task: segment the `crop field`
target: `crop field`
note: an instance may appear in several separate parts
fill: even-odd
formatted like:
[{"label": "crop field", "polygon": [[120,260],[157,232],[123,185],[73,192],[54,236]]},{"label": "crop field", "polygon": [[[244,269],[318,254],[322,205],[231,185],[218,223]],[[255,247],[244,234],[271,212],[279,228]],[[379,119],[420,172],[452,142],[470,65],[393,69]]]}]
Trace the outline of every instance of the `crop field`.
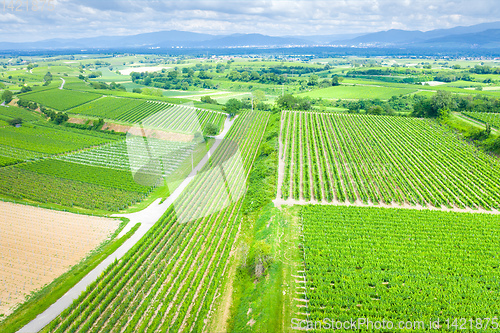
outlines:
[{"label": "crop field", "polygon": [[219,112],[195,108],[188,106],[175,105],[163,102],[155,101],[147,101],[124,98],[112,97],[104,97],[69,110],[70,113],[98,117],[109,119],[113,119],[129,123],[139,123],[143,122],[149,126],[178,132],[191,133],[201,129],[206,123],[211,122],[220,129],[222,127],[226,114]]},{"label": "crop field", "polygon": [[[8,157],[4,156],[0,156],[0,167],[11,165],[21,162],[23,160],[20,160],[16,158]],[[1,150],[1,146],[0,148]]]},{"label": "crop field", "polygon": [[166,109],[160,110],[146,119],[142,118],[144,126],[161,129],[169,131],[184,133],[194,133],[200,131],[209,122],[213,123],[220,130],[227,116],[225,113],[193,108],[195,107],[177,105],[173,105]]},{"label": "crop field", "polygon": [[110,119],[116,119],[122,114],[134,109],[145,102],[144,101],[124,98],[110,97],[103,97],[88,103],[79,106],[67,111],[70,113],[103,118]]},{"label": "crop field", "polygon": [[[64,89],[71,90],[89,91],[91,92],[95,90],[94,88],[90,86],[91,85],[82,80],[77,77],[73,77],[69,76],[68,77],[64,77],[65,80]],[[57,80],[58,85],[57,87],[59,88],[62,82],[61,80]]]},{"label": "crop field", "polygon": [[0,141],[2,145],[30,152],[48,154],[57,154],[102,144],[119,139],[120,137],[110,134],[95,132],[80,132],[72,129],[41,124],[34,125],[24,125],[20,128],[10,127],[0,128]]},{"label": "crop field", "polygon": [[21,169],[65,179],[78,181],[90,184],[113,188],[133,192],[148,193],[151,188],[140,185],[133,180],[132,173],[128,170],[118,170],[64,161],[56,159],[43,159],[43,160],[21,164],[16,167]]},{"label": "crop field", "polygon": [[[494,318],[500,311],[500,289],[498,281],[498,249],[500,245],[500,218],[496,215],[447,212],[423,210],[388,209],[372,207],[349,207],[310,205],[302,208],[301,213],[304,241],[304,272],[300,284],[303,288],[302,304],[306,307],[300,309],[305,319],[312,321],[320,321],[324,318],[332,318],[343,322],[352,318],[369,318],[372,322],[385,320],[394,322],[414,320],[428,322],[441,318],[440,324],[445,327],[444,318],[450,318],[450,325],[454,318]],[[374,331],[361,328],[363,332]]]},{"label": "crop field", "polygon": [[351,86],[347,85],[337,86],[314,90],[309,92],[300,94],[299,96],[303,97],[307,96],[313,98],[336,99],[365,99],[369,98],[372,99],[378,98],[383,100],[387,100],[394,96],[404,95],[417,92],[417,88],[397,88],[381,86],[371,86],[355,85]]},{"label": "crop field", "polygon": [[[75,331],[96,332],[114,331],[131,332],[175,331],[192,332],[201,332],[206,324],[206,319],[218,296],[222,280],[228,265],[228,259],[240,222],[241,191],[244,191],[246,178],[255,158],[266,125],[268,114],[261,112],[241,115],[228,133],[227,141],[222,143],[211,158],[211,164],[205,167],[176,201],[164,215],[134,247],[118,262],[114,264],[95,282],[91,284],[85,293],[48,326],[49,332],[71,332]],[[221,175],[217,167],[223,167],[227,178],[235,181],[220,182],[213,178]],[[237,144],[241,165],[235,160],[234,144]],[[190,216],[183,224],[179,222],[179,216]],[[228,196],[228,192],[239,193],[237,197]]]},{"label": "crop field", "polygon": [[118,227],[119,221],[110,219],[50,210],[29,206],[0,201],[0,235],[0,264],[2,268],[0,272],[0,315],[8,315],[16,305],[24,301],[26,296],[49,283],[76,264],[110,236]]},{"label": "crop field", "polygon": [[12,106],[8,106],[8,107],[0,105],[0,119],[4,120],[8,120],[16,118],[20,118],[25,122],[29,122],[36,121],[41,119],[40,115],[38,115],[33,112],[28,111],[24,109]]},{"label": "crop field", "polygon": [[303,200],[315,202],[362,202],[366,204],[391,204],[432,205],[436,207],[498,209],[500,205],[500,176],[499,161],[459,139],[450,131],[431,120],[380,116],[340,114],[325,114],[297,112],[283,112],[282,131],[284,174],[280,195],[284,199]]},{"label": "crop field", "polygon": [[500,129],[500,113],[495,113],[475,112],[463,112],[463,114],[473,119],[486,123],[490,124],[493,127]]},{"label": "crop field", "polygon": [[0,144],[0,166],[5,166],[22,162],[26,160],[36,159],[41,157],[48,156],[47,154],[35,152],[24,149],[20,149]]},{"label": "crop field", "polygon": [[126,111],[121,114],[116,118],[119,120],[131,123],[139,123],[143,120],[156,113],[160,111],[166,110],[173,107],[173,105],[167,103],[154,101],[147,101],[131,109]]},{"label": "crop field", "polygon": [[[78,163],[82,165],[101,167],[130,172],[136,166],[147,166],[151,155],[162,160],[162,169],[165,176],[171,173],[187,158],[189,158],[194,146],[192,143],[167,141],[153,138],[147,138],[147,144],[150,150],[144,149],[144,139],[132,136],[123,141],[113,143],[101,146],[95,148],[58,157],[57,158],[63,161]],[[153,170],[142,167],[143,172],[154,174],[157,172],[156,166],[149,165]],[[132,169],[130,161],[132,159]]]},{"label": "crop field", "polygon": [[79,181],[66,179],[46,174],[34,172],[20,168],[12,167],[4,167],[0,169],[0,193],[16,199],[27,199],[33,201],[45,203],[51,203],[69,207],[75,206],[90,209],[99,209],[109,211],[118,211],[138,202],[142,200],[146,197],[145,193],[127,191],[109,187],[96,185]]},{"label": "crop field", "polygon": [[37,92],[32,92],[19,95],[19,98],[35,102],[41,105],[61,111],[65,111],[69,109],[91,101],[100,97],[102,95],[94,93],[82,92],[56,88]]}]

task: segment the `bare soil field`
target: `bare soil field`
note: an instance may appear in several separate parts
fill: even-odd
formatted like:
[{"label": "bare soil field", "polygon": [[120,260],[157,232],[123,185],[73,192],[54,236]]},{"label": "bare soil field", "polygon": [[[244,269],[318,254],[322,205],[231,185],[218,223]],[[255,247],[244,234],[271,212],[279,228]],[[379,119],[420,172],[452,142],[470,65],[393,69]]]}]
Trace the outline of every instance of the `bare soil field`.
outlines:
[{"label": "bare soil field", "polygon": [[129,126],[112,123],[106,123],[102,126],[104,130],[113,130],[116,132],[128,133],[133,135],[159,139],[163,140],[172,141],[188,142],[192,141],[194,136],[189,134],[176,133],[153,129],[148,128],[144,129],[140,127],[134,126]]},{"label": "bare soil field", "polygon": [[87,256],[90,252],[111,236],[118,227],[121,221],[115,219],[103,218],[57,211],[0,201],[0,268],[0,320],[11,313],[16,306],[23,302],[28,295],[49,283]]},{"label": "bare soil field", "polygon": [[[81,118],[69,118],[67,122],[69,123],[78,124],[85,124],[87,121],[87,119]],[[92,121],[88,124],[91,125],[93,124],[93,121]]]}]

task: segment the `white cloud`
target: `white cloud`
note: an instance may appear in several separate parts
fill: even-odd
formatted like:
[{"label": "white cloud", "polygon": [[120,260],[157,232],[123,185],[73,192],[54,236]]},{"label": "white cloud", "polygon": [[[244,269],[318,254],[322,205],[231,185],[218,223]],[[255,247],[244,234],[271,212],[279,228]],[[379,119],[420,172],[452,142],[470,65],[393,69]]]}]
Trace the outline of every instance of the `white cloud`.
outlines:
[{"label": "white cloud", "polygon": [[224,1],[180,0],[165,1],[157,0],[57,0],[53,12],[0,13],[2,39],[6,41],[25,41],[58,37],[73,38],[120,34],[132,34],[171,29],[218,34],[243,33],[260,33],[274,35],[338,34],[380,31],[393,28],[413,30],[429,30],[439,28],[446,28],[458,25],[469,25],[500,20],[500,9],[496,0],[361,0],[318,1],[314,0],[259,0],[255,1],[239,0]]},{"label": "white cloud", "polygon": [[[6,13],[0,13],[0,22],[4,24],[15,23],[28,23],[23,19],[13,14],[8,12]],[[2,30],[4,29],[7,31],[6,27],[4,26]]]}]

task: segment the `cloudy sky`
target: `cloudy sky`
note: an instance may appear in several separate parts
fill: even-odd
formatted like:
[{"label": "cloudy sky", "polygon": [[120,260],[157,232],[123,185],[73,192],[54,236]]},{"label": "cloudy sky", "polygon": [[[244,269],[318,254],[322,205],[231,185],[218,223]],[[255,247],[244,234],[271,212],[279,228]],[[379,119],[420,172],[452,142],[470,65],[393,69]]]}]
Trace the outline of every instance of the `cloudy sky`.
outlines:
[{"label": "cloudy sky", "polygon": [[305,0],[293,1],[281,0],[253,1],[137,0],[45,0],[53,5],[53,10],[33,11],[31,7],[33,0],[29,0],[30,11],[26,10],[26,0],[22,0],[23,4],[20,11],[13,11],[9,6],[10,0],[0,0],[0,40],[14,42],[32,41],[53,38],[70,38],[91,37],[103,35],[124,35],[165,30],[178,30],[217,34],[248,33],[259,33],[276,36],[289,35],[322,35],[371,32],[392,29],[421,30],[425,31],[440,28],[446,28],[462,25],[469,25],[500,20],[500,7],[497,0],[341,0],[323,1]]}]

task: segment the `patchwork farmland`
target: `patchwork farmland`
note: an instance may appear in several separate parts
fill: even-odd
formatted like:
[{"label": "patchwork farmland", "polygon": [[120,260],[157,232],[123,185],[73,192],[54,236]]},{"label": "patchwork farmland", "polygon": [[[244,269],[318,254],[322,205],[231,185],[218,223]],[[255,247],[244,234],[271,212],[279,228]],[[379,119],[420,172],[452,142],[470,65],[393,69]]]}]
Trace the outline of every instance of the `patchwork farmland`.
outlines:
[{"label": "patchwork farmland", "polygon": [[[500,198],[499,74],[497,59],[468,60],[436,57],[331,56],[308,48],[294,48],[294,54],[266,52],[256,57],[247,47],[241,56],[208,54],[196,57],[179,48],[174,56],[163,54],[161,49],[143,54],[61,54],[0,58],[0,263],[0,332],[264,332],[329,331],[308,324],[326,324],[325,318],[428,321],[440,318],[483,320],[500,316],[497,281]],[[219,52],[239,52],[223,48]]]}]

